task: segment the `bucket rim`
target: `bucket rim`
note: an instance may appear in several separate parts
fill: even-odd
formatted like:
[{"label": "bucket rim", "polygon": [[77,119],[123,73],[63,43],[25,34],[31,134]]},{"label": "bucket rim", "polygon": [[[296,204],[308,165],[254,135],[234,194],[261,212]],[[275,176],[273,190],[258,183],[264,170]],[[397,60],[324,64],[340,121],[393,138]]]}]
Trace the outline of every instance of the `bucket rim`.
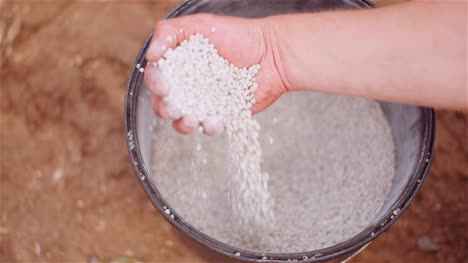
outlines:
[{"label": "bucket rim", "polygon": [[[388,212],[382,216],[373,224],[349,239],[329,247],[309,251],[290,253],[276,253],[252,251],[237,248],[217,240],[200,231],[187,222],[174,211],[168,202],[164,200],[157,188],[149,178],[151,174],[145,165],[142,155],[137,133],[136,112],[138,101],[138,85],[143,77],[143,73],[139,71],[136,65],[146,65],[145,54],[153,34],[152,31],[141,48],[133,65],[127,85],[124,106],[124,128],[129,156],[137,179],[151,201],[154,207],[158,209],[165,219],[183,233],[200,244],[219,253],[234,259],[245,261],[283,262],[288,261],[315,262],[323,262],[331,260],[343,260],[352,255],[371,242],[388,229],[401,215],[407,208],[423,184],[432,160],[432,155],[435,139],[435,110],[432,108],[416,106],[422,110],[425,124],[422,148],[422,154],[418,157],[417,168],[396,202],[392,205]],[[163,18],[177,17],[183,10],[205,0],[185,0],[179,4]],[[376,7],[374,3],[369,0],[350,0],[366,7]],[[170,214],[166,213],[169,208]]]}]

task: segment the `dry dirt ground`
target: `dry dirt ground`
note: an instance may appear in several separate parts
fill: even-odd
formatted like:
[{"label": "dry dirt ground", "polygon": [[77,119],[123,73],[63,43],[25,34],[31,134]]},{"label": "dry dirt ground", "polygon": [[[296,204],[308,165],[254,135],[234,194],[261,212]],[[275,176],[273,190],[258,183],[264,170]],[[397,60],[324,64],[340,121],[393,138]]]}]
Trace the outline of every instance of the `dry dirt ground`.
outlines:
[{"label": "dry dirt ground", "polygon": [[[163,262],[226,262],[224,258],[185,241],[153,208],[135,178],[127,156],[123,127],[123,104],[125,87],[129,71],[139,48],[155,22],[176,5],[176,1],[95,2],[37,1],[1,1],[0,5],[1,55],[1,200],[0,254],[2,262],[91,262],[116,260]],[[441,111],[437,116],[437,137],[433,164],[425,184],[410,207],[390,230],[378,239],[351,262],[358,263],[388,263],[392,262],[425,263],[468,263],[467,234],[468,209],[467,205],[468,179],[467,114]],[[438,247],[418,244],[420,239],[429,238]]]}]

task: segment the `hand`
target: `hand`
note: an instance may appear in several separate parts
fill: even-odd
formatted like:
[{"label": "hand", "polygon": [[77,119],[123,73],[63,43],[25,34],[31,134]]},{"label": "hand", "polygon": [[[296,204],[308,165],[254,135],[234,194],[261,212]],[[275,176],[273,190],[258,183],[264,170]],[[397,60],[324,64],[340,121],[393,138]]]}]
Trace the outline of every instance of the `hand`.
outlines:
[{"label": "hand", "polygon": [[[261,69],[256,76],[258,87],[255,93],[256,104],[252,106],[252,113],[254,114],[264,110],[287,90],[275,60],[276,46],[267,22],[263,19],[250,19],[220,16],[208,14],[200,14],[169,19],[161,21],[156,25],[151,43],[146,54],[147,61],[158,61],[169,48],[173,49],[184,40],[188,39],[193,34],[200,33],[207,37],[217,50],[220,55],[238,67],[248,67],[260,63]],[[189,134],[201,124],[192,116],[182,116],[179,110],[163,101],[163,97],[168,96],[168,91],[160,84],[158,72],[149,62],[145,72],[145,81],[152,93],[151,104],[155,114],[162,118],[174,120],[173,125],[176,131],[182,134]],[[208,118],[201,123],[207,135],[215,135],[223,131],[223,125],[214,118]]]}]

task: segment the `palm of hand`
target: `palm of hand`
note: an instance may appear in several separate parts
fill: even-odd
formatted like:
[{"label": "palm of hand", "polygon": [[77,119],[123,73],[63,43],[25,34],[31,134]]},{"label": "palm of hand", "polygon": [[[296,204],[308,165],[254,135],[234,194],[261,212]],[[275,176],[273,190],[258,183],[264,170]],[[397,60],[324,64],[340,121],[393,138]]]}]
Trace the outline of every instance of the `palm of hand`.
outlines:
[{"label": "palm of hand", "polygon": [[[189,38],[190,35],[198,33],[205,35],[216,48],[219,54],[238,67],[248,67],[256,64],[260,64],[261,68],[256,77],[258,85],[258,89],[255,93],[256,104],[251,108],[254,114],[263,110],[276,100],[286,90],[279,72],[276,67],[274,57],[274,50],[262,25],[260,20],[256,20],[233,17],[225,17],[203,14],[176,18],[161,21],[157,24],[151,45],[147,52],[147,59],[150,61],[155,61],[162,57],[165,51],[169,48],[174,48],[184,40]],[[157,98],[153,101],[160,101]]]}]

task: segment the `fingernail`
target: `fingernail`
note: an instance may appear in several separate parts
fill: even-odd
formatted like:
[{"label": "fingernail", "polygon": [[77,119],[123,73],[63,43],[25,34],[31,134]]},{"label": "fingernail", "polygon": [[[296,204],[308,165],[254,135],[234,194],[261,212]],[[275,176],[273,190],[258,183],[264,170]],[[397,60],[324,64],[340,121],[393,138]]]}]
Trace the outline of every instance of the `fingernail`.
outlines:
[{"label": "fingernail", "polygon": [[166,108],[166,112],[168,116],[169,119],[176,120],[181,118],[182,116],[182,114],[180,110],[175,106],[171,104],[167,104]]},{"label": "fingernail", "polygon": [[223,123],[220,121],[219,120],[218,125],[215,130],[215,135],[219,135],[223,133],[225,128]]},{"label": "fingernail", "polygon": [[200,125],[199,122],[194,116],[188,115],[189,116],[184,116],[182,120],[183,125],[189,129],[193,129],[199,126]]},{"label": "fingernail", "polygon": [[203,122],[203,126],[205,130],[205,133],[210,136],[213,136],[221,134],[224,130],[224,125],[220,118],[217,116],[208,116]]}]

